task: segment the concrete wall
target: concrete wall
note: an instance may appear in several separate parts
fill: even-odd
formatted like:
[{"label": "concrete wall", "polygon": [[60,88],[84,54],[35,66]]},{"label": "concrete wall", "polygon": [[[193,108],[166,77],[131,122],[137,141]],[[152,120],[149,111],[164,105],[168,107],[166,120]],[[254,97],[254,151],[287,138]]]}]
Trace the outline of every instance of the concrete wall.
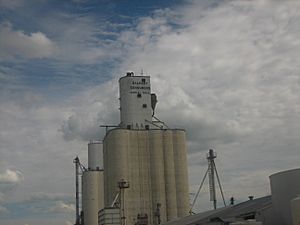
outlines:
[{"label": "concrete wall", "polygon": [[188,215],[189,205],[188,177],[187,170],[185,136],[185,132],[181,130],[139,130],[113,129],[107,134],[103,142],[104,152],[105,206],[109,207],[119,190],[116,183],[122,179],[124,179],[129,182],[130,186],[125,192],[125,213],[127,220],[127,224],[134,224],[138,214],[147,214],[149,219],[149,225],[157,224],[158,220],[155,214],[158,202],[161,205],[160,210],[161,223],[182,216]]}]

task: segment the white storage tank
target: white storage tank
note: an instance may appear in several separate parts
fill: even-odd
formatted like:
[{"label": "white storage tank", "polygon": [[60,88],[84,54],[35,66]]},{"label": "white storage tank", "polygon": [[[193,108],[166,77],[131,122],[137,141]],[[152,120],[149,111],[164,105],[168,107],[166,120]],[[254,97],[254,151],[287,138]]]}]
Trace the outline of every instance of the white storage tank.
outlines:
[{"label": "white storage tank", "polygon": [[163,129],[163,122],[153,125],[152,120],[152,116],[157,100],[156,95],[151,94],[150,80],[150,76],[135,76],[131,71],[127,75],[119,79],[120,91],[120,113],[121,121],[119,127],[108,131],[103,141],[104,179],[105,207],[110,207],[119,191],[118,182],[123,179],[129,183],[129,188],[124,189],[124,212],[127,224],[138,224],[139,222],[151,225],[156,225],[181,217],[188,215],[189,207],[188,173],[187,169],[186,148],[185,131],[177,129]]},{"label": "white storage tank", "polygon": [[82,177],[82,206],[84,217],[84,224],[87,225],[98,225],[98,211],[104,208],[104,197],[103,176],[103,171],[84,171]]},{"label": "white storage tank", "polygon": [[175,166],[177,166],[174,162],[174,156],[173,139],[172,130],[164,130],[162,134],[163,143],[164,159],[164,169],[165,177],[166,199],[167,219],[170,220],[177,218],[177,206],[176,189],[175,170]]},{"label": "white storage tank", "polygon": [[88,169],[91,170],[95,171],[99,170],[103,170],[103,153],[102,142],[98,141],[90,141],[90,143],[88,145]]},{"label": "white storage tank", "polygon": [[189,214],[190,203],[189,194],[188,174],[187,159],[186,141],[185,136],[185,131],[183,130],[173,130],[173,141],[174,157],[175,173],[176,187],[177,207],[177,211],[178,217],[183,217]]},{"label": "white storage tank", "polygon": [[[119,191],[118,182],[123,179],[129,182],[130,187],[125,190],[125,212],[127,224],[134,224],[137,218],[138,214],[147,214],[150,221],[152,219],[151,200],[150,173],[149,169],[150,167],[149,163],[148,138],[148,133],[144,130],[141,131],[137,130],[115,129],[108,132],[104,140],[104,162],[105,174],[104,172],[105,180],[105,206],[110,207],[116,195]],[[149,225],[153,223],[149,221]]]},{"label": "white storage tank", "polygon": [[185,130],[162,130],[158,129],[142,130],[114,129],[108,132],[103,142],[104,152],[105,205],[106,207],[110,207],[116,195],[120,191],[117,184],[122,178],[131,184],[129,188],[125,190],[125,206],[126,222],[129,224],[134,224],[138,215],[148,214],[148,224],[158,224],[159,219],[158,212],[160,216],[160,223],[165,222],[180,217],[187,216],[189,209],[189,199],[188,180],[186,156]]},{"label": "white storage tank", "polygon": [[115,129],[108,132],[103,142],[104,162],[104,179],[105,201],[105,206],[110,207],[114,200],[116,196],[119,192],[118,183],[121,179],[128,181],[128,163],[127,159],[128,149],[129,130],[121,129]]},{"label": "white storage tank", "polygon": [[[164,161],[163,140],[162,136],[163,130],[149,130],[149,144],[150,162],[151,180],[152,202],[152,209],[157,212],[155,217],[153,221],[155,225],[159,224],[158,222],[164,223],[167,221],[166,202],[166,191],[165,182]],[[160,218],[158,218],[158,209],[159,213]]]},{"label": "white storage tank", "polygon": [[128,72],[126,76],[119,78],[120,98],[120,110],[121,122],[120,126],[124,128],[133,129],[146,129],[147,127],[146,125],[150,126],[151,123],[147,122],[152,120],[151,96],[150,77],[148,76],[135,76],[133,72]]},{"label": "white storage tank", "polygon": [[281,225],[292,225],[291,204],[291,200],[297,197],[300,193],[300,169],[298,168],[277,173],[270,176],[270,180],[272,196],[272,203],[274,210],[276,216],[278,216],[277,223]]},{"label": "white storage tank", "polygon": [[292,200],[291,203],[291,210],[293,222],[293,225],[300,225],[300,196],[298,196],[298,197]]}]

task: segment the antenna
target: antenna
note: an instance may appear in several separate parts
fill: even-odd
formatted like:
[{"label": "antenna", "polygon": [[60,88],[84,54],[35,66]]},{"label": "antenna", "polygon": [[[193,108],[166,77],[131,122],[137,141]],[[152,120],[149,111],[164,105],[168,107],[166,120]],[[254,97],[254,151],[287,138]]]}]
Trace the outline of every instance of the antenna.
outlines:
[{"label": "antenna", "polygon": [[201,189],[207,176],[208,173],[209,177],[209,183],[210,197],[210,201],[213,201],[213,208],[216,209],[217,207],[216,193],[215,180],[215,175],[216,175],[219,186],[220,191],[223,201],[225,208],[226,206],[226,204],[222,188],[217,170],[214,160],[217,157],[216,154],[213,149],[209,149],[209,151],[207,155],[208,165],[208,167],[204,176],[202,180],[198,190],[194,199],[191,207],[189,213],[192,214],[193,214],[192,210],[194,206]]}]

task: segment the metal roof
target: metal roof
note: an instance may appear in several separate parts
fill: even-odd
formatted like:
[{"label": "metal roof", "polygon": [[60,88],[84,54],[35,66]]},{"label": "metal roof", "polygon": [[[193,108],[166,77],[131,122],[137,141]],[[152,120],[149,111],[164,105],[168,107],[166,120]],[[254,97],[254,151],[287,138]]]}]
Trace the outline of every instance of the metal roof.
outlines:
[{"label": "metal roof", "polygon": [[255,215],[257,211],[259,211],[264,208],[271,205],[272,201],[271,200],[271,196],[266,196],[264,197],[255,199],[244,202],[234,205],[221,208],[200,213],[193,215],[188,216],[164,223],[163,225],[189,225],[205,223],[210,221],[213,219],[220,219],[224,221],[230,222],[235,221],[239,218],[243,218],[249,215]]}]

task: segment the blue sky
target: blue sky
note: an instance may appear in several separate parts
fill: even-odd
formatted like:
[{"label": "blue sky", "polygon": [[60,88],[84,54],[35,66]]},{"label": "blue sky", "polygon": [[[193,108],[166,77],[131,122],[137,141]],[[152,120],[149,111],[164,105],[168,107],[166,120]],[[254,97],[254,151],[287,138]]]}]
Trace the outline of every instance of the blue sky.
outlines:
[{"label": "blue sky", "polygon": [[[9,69],[14,69],[19,73],[18,80],[26,86],[36,89],[40,88],[40,92],[47,91],[47,95],[51,94],[58,95],[57,85],[63,85],[58,88],[63,89],[62,87],[69,87],[59,92],[64,95],[67,92],[73,91],[86,85],[91,85],[107,81],[112,75],[112,71],[122,59],[120,54],[116,54],[106,57],[94,56],[93,60],[98,60],[91,62],[80,62],[80,57],[75,57],[85,48],[91,48],[96,47],[110,50],[110,46],[114,45],[118,45],[118,34],[125,30],[132,30],[137,24],[140,17],[151,16],[155,10],[164,9],[170,7],[178,7],[183,1],[172,1],[63,1],[11,1],[14,3],[9,3],[9,1],[3,1],[2,5],[8,7],[2,7],[1,14],[1,19],[3,26],[9,26],[12,31],[19,31],[26,35],[38,32],[44,33],[49,40],[56,42],[62,53],[53,57],[34,56],[24,59],[21,52],[10,52],[13,56],[15,60],[3,60],[2,65]],[[73,57],[67,57],[69,49],[77,46],[79,52],[72,51]],[[80,30],[81,26],[85,28],[87,33],[85,34]],[[72,30],[72,25],[76,26]]]},{"label": "blue sky", "polygon": [[[226,199],[233,196],[239,201],[247,200],[249,195],[260,196],[270,194],[268,175],[280,171],[299,167],[300,99],[300,61],[298,56],[300,51],[299,35],[300,3],[292,0],[282,2],[269,0],[241,1],[196,0],[176,1],[70,1],[50,1],[0,0],[0,225],[68,225],[74,223],[74,172],[72,160],[77,154],[85,164],[87,161],[87,142],[92,139],[102,139],[104,131],[99,124],[119,124],[118,99],[118,79],[128,71],[142,72],[151,76],[152,90],[158,95],[157,116],[171,127],[183,127],[187,129],[190,188],[192,198],[206,170],[206,153],[210,147],[218,153],[217,164]],[[195,212],[211,208],[206,187],[197,202]]]}]

